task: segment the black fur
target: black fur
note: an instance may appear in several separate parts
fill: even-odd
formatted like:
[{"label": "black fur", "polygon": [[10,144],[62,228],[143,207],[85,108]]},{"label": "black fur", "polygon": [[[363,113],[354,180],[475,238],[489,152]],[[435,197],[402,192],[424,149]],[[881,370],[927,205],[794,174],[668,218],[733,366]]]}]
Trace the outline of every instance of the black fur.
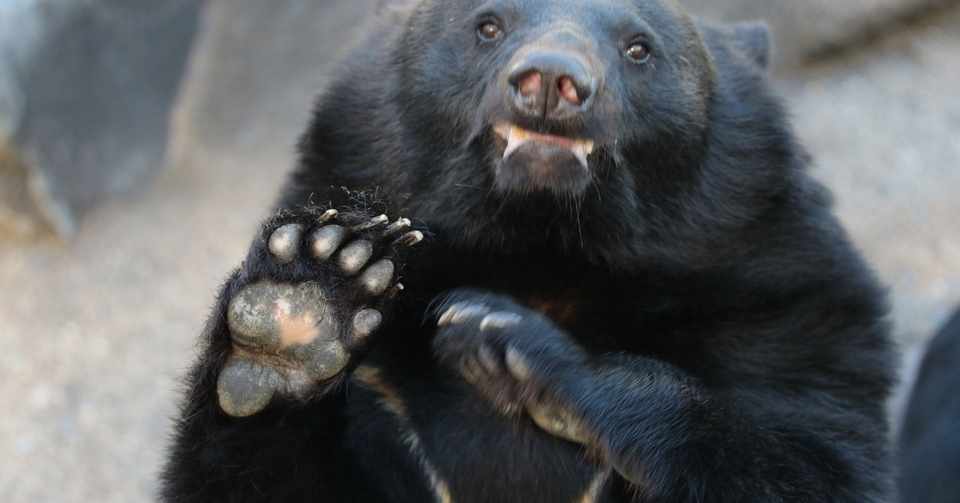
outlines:
[{"label": "black fur", "polygon": [[[249,260],[226,286],[206,330],[209,346],[196,366],[164,478],[165,501],[430,501],[440,479],[454,501],[575,501],[600,471],[613,470],[599,495],[602,501],[889,501],[892,492],[884,404],[893,378],[883,293],[831,213],[829,197],[804,171],[808,162],[762,72],[767,59],[756,30],[723,29],[696,23],[667,1],[507,1],[426,0],[403,20],[382,25],[348,62],[337,82],[322,98],[301,146],[302,157],[281,198],[280,207],[294,211],[307,204],[410,216],[429,238],[408,260],[402,279],[407,288],[363,363],[375,367],[403,405],[403,417],[384,409],[382,397],[350,382],[306,403],[279,398],[263,413],[247,419],[230,419],[218,409],[214,386],[230,343],[224,313],[227,300],[253,277],[271,277],[265,266]],[[496,190],[497,144],[490,125],[510,118],[502,96],[502,72],[517,49],[561,22],[571,24],[605,67],[603,92],[581,120],[558,123],[525,121],[524,128],[597,139],[588,189],[557,194],[519,186],[508,192]],[[459,376],[462,359],[478,345],[443,345],[482,333],[474,324],[457,325],[436,341],[436,306],[456,301],[480,303],[520,315],[525,323],[483,336],[498,352],[513,347],[529,358],[538,391],[571,408],[590,432],[587,446],[551,437],[522,415],[504,415],[494,406],[488,382],[473,387]],[[625,61],[622,44],[639,33],[654,55],[645,66]],[[478,42],[475,26],[492,14],[507,32],[496,45]],[[411,454],[410,430],[416,433],[420,457]]]},{"label": "black fur", "polygon": [[900,432],[898,458],[901,469],[899,488],[902,502],[932,503],[955,502],[960,495],[960,428],[960,399],[957,394],[960,387],[960,311],[958,309],[929,345],[911,395],[904,422]]}]

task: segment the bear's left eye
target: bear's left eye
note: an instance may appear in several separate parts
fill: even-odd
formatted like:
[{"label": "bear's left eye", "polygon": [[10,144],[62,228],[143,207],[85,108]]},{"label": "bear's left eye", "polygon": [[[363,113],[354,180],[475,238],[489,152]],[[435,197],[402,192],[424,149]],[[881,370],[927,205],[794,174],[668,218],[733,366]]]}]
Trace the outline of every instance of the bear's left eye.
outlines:
[{"label": "bear's left eye", "polygon": [[634,63],[646,63],[651,58],[651,52],[649,46],[643,42],[635,42],[630,44],[624,52],[627,57]]},{"label": "bear's left eye", "polygon": [[477,29],[478,36],[485,41],[494,41],[498,39],[502,36],[503,32],[500,26],[496,22],[490,21],[485,21],[479,25]]}]

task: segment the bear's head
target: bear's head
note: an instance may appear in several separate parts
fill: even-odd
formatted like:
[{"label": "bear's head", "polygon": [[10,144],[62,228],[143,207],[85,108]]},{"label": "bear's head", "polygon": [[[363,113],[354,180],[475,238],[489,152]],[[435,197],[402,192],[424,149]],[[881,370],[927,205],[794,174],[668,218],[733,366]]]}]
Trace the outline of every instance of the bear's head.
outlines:
[{"label": "bear's head", "polygon": [[716,135],[716,129],[750,127],[749,121],[765,121],[755,110],[778,109],[774,99],[748,107],[733,94],[764,95],[763,68],[768,61],[769,40],[762,24],[719,29],[695,21],[670,0],[422,0],[406,18],[391,59],[398,84],[395,99],[407,137],[426,147],[416,189],[441,224],[445,217],[465,240],[485,234],[499,245],[533,230],[546,232],[566,244],[585,241],[584,229],[564,230],[582,219],[603,223],[604,239],[623,241],[642,239],[641,234],[655,232],[662,218],[685,219],[680,213],[692,191],[698,191],[705,165],[715,161],[724,141]]}]

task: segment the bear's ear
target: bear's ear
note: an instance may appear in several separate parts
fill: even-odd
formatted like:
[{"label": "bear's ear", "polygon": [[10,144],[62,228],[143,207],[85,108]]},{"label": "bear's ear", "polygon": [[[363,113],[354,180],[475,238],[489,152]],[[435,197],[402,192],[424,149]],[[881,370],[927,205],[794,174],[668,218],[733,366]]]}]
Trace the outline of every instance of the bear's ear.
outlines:
[{"label": "bear's ear", "polygon": [[746,22],[734,24],[732,28],[733,41],[736,47],[742,51],[753,61],[762,68],[767,69],[770,63],[772,51],[772,42],[770,30],[766,23],[757,21],[759,22]]}]

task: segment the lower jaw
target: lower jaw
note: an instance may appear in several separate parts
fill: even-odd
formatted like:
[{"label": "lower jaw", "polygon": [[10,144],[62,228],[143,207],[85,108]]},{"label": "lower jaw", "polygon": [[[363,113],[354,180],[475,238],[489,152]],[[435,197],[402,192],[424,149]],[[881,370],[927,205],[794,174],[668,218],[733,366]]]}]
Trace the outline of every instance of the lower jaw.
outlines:
[{"label": "lower jaw", "polygon": [[495,169],[495,187],[499,193],[514,195],[522,195],[541,192],[563,197],[578,197],[584,193],[592,181],[591,173],[582,167],[577,160],[571,157],[566,158],[525,156],[518,153],[499,162]]}]

